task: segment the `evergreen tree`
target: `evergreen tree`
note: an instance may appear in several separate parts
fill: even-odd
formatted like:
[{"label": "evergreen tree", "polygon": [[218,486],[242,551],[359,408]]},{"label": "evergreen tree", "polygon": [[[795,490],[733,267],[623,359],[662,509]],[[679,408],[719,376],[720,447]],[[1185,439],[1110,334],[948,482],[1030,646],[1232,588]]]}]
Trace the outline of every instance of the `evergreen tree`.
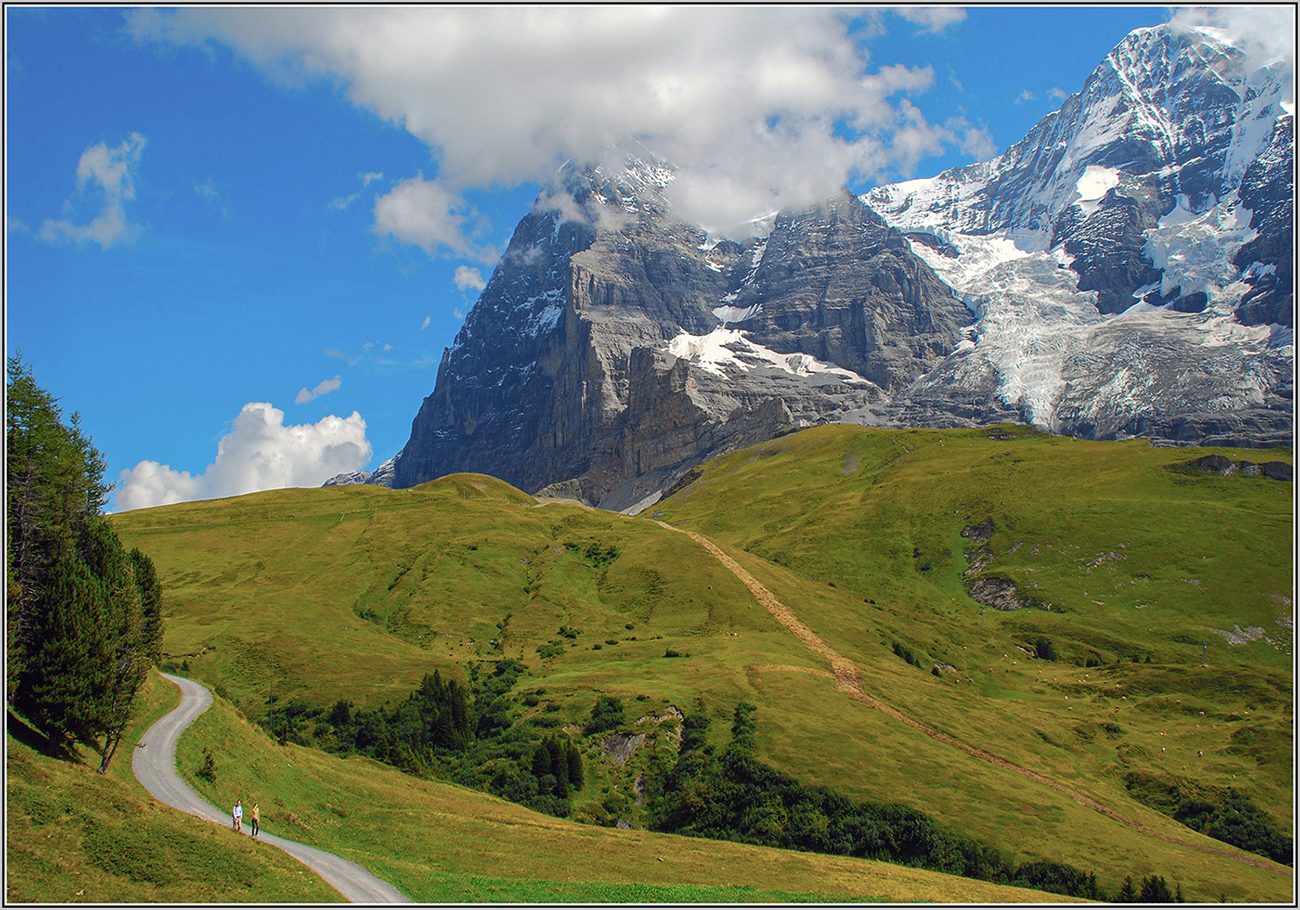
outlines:
[{"label": "evergreen tree", "polygon": [[102,703],[100,695],[107,679],[102,675],[107,663],[100,633],[105,610],[103,588],[84,563],[66,555],[54,564],[41,604],[42,608],[31,625],[37,643],[30,649],[12,703],[46,737],[51,754],[65,755],[74,742],[91,743],[101,727]]},{"label": "evergreen tree", "polygon": [[1116,902],[1125,903],[1137,902],[1137,894],[1131,876],[1126,877],[1116,897]]},{"label": "evergreen tree", "polygon": [[161,652],[163,615],[161,588],[152,562],[138,550],[127,553],[101,514],[110,487],[104,481],[106,462],[83,431],[78,414],[65,426],[56,400],[36,384],[29,367],[15,356],[7,363],[6,449],[6,592],[8,601],[6,690],[9,703],[43,734],[52,752],[65,755],[76,742],[102,751],[101,773],[107,769],[133,708],[137,692]]},{"label": "evergreen tree", "polygon": [[575,790],[581,790],[584,785],[584,770],[582,757],[580,749],[570,741],[566,741],[566,745],[569,782]]},{"label": "evergreen tree", "polygon": [[620,698],[600,694],[592,711],[591,717],[584,730],[587,735],[616,729],[624,723],[624,708]]},{"label": "evergreen tree", "polygon": [[1172,895],[1163,876],[1152,875],[1144,878],[1138,898],[1138,902],[1149,903],[1170,903],[1174,902]]}]

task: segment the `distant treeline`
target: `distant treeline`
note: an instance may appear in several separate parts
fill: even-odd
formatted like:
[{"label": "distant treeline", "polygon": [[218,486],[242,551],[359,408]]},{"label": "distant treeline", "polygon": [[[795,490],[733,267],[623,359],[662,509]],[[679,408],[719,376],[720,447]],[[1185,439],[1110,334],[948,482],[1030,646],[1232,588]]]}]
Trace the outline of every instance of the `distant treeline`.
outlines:
[{"label": "distant treeline", "polygon": [[6,692],[8,704],[46,739],[46,750],[57,756],[71,755],[79,743],[101,753],[100,773],[108,768],[135,706],[137,691],[160,656],[163,627],[161,587],[152,561],[137,548],[126,552],[102,513],[111,485],[104,483],[106,462],[82,430],[76,413],[65,426],[57,400],[35,383],[30,368],[17,356],[7,361],[6,442]]}]

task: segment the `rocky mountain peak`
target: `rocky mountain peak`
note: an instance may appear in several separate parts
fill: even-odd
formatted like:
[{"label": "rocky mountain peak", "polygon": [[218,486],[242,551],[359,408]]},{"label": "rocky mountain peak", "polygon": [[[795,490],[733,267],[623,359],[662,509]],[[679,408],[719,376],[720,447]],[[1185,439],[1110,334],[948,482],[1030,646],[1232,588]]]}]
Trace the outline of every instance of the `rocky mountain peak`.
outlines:
[{"label": "rocky mountain peak", "polygon": [[1293,341],[1294,126],[1285,106],[1289,86],[1278,68],[1253,66],[1239,49],[1212,32],[1163,28],[1135,30],[1101,63],[1080,89],[1001,156],[985,162],[776,215],[762,237],[724,241],[676,218],[665,192],[675,180],[671,165],[639,149],[609,149],[602,161],[560,168],[524,218],[438,371],[436,383],[413,422],[410,440],[385,475],[404,488],[457,470],[493,474],[529,492],[556,491],[610,508],[636,511],[704,458],[804,425],[834,421],[873,425],[971,426],[1010,420],[1095,439],[1143,436],[1169,443],[1279,444],[1292,439]]}]

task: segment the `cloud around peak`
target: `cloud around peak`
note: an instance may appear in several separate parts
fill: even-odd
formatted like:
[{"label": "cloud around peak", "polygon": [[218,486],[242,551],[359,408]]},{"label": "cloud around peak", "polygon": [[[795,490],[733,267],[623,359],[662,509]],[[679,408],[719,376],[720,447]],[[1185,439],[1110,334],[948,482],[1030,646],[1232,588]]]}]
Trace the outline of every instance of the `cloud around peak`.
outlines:
[{"label": "cloud around peak", "polygon": [[1281,65],[1294,73],[1296,46],[1296,7],[1292,4],[1261,5],[1198,7],[1179,7],[1173,13],[1169,24],[1175,29],[1206,28],[1218,31],[1232,44],[1246,54],[1250,66]]},{"label": "cloud around peak", "polygon": [[[902,96],[927,89],[933,75],[925,68],[890,67],[871,72],[862,37],[880,24],[869,12],[857,22],[844,12],[820,7],[716,7],[683,5],[566,7],[198,8],[128,12],[127,29],[139,42],[229,48],[279,85],[304,85],[320,80],[336,83],[354,104],[408,130],[430,148],[439,164],[437,177],[403,180],[375,203],[375,232],[433,253],[487,261],[494,252],[482,244],[477,214],[464,201],[467,190],[543,182],[566,160],[593,161],[606,146],[635,138],[677,167],[678,179],[668,193],[683,215],[722,231],[778,208],[808,204],[831,196],[854,177],[911,169],[921,155],[961,139],[929,124]],[[927,31],[939,32],[965,18],[955,7],[909,9],[906,17]]]}]

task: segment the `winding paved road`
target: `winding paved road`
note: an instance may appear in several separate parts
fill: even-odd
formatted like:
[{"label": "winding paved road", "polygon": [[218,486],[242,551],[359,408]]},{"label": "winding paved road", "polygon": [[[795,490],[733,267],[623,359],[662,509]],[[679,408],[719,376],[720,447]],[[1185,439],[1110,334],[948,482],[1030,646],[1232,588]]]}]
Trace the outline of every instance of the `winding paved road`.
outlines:
[{"label": "winding paved road", "polygon": [[[180,778],[175,769],[177,744],[180,734],[211,704],[212,696],[204,686],[187,679],[163,673],[164,678],[180,686],[182,696],[180,705],[149,728],[143,740],[146,746],[133,749],[132,770],[139,781],[158,801],[203,819],[225,825],[230,823],[230,813],[208,804]],[[412,902],[390,885],[374,876],[358,864],[324,851],[273,835],[261,832],[257,838],[284,851],[317,873],[352,903],[408,903]]]}]

